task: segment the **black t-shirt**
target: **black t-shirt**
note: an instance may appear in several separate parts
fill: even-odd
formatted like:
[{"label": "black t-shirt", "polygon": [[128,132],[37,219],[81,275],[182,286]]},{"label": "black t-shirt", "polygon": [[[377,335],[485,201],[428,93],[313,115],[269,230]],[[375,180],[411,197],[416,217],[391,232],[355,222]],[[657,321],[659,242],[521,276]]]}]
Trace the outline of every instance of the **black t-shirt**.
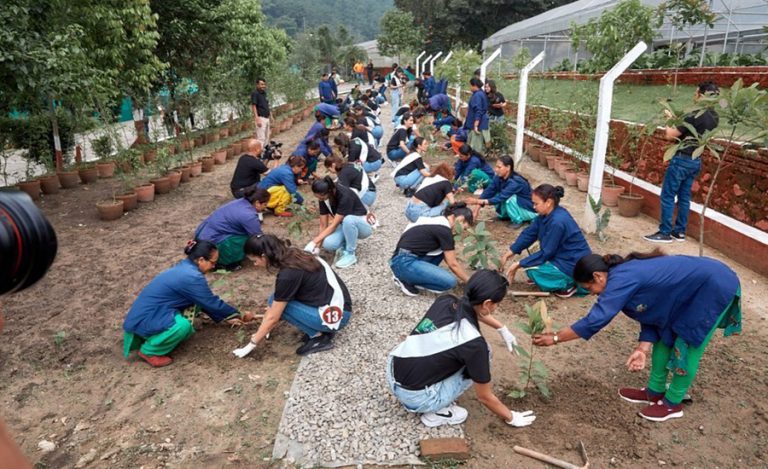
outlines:
[{"label": "black t-shirt", "polygon": [[415,160],[407,164],[400,169],[396,172],[395,177],[406,175],[410,174],[413,171],[417,169],[425,169],[423,159],[420,157]]},{"label": "black t-shirt", "polygon": [[[294,300],[311,306],[320,307],[330,304],[333,294],[333,289],[328,282],[323,268],[316,272],[312,272],[293,268],[284,268],[279,271],[275,285],[274,300],[284,302]],[[351,298],[345,283],[333,272],[343,292],[344,302],[344,310],[351,312],[352,306]]]},{"label": "black t-shirt", "polygon": [[442,203],[446,196],[454,190],[451,182],[447,180],[442,180],[417,191],[414,195],[414,197],[423,202],[430,207],[434,207]]},{"label": "black t-shirt", "polygon": [[[350,164],[346,164],[338,173],[338,179],[337,184],[360,191],[362,186],[363,171],[356,168]],[[368,191],[375,192],[376,188],[372,181],[369,180],[369,184]]]},{"label": "black t-shirt", "polygon": [[269,104],[267,99],[266,92],[262,92],[256,89],[251,95],[251,104],[256,106],[259,117],[269,117],[270,113]]},{"label": "black t-shirt", "polygon": [[495,108],[491,105],[496,104],[505,103],[505,97],[500,93],[496,91],[494,99],[489,99],[489,106],[488,111],[489,115],[499,117],[504,115],[504,110],[501,108]]},{"label": "black t-shirt", "polygon": [[[406,389],[420,390],[444,380],[464,368],[464,377],[480,384],[491,382],[490,363],[490,350],[486,341],[481,334],[480,336],[450,349],[429,355],[405,358],[393,357],[393,369],[395,381]],[[410,335],[427,334],[455,322],[457,311],[479,330],[476,318],[468,305],[464,305],[459,298],[452,295],[439,296]]]},{"label": "black t-shirt", "polygon": [[332,212],[328,207],[325,201],[318,201],[319,205],[319,211],[320,215],[343,215],[364,216],[368,213],[366,208],[357,195],[348,188],[342,185],[336,184],[336,198],[335,202],[327,201],[331,204]]},{"label": "black t-shirt", "polygon": [[260,159],[248,154],[242,154],[238,160],[230,185],[230,187],[233,192],[260,182],[262,174],[268,171],[267,167]]},{"label": "black t-shirt", "polygon": [[400,127],[394,132],[387,145],[387,150],[388,152],[399,148],[400,142],[403,141],[407,142],[412,132],[412,128],[407,130],[405,127]]},{"label": "black t-shirt", "polygon": [[363,140],[364,142],[368,142],[369,140],[368,136],[369,132],[365,129],[361,129],[357,127],[355,127],[352,132],[351,135],[351,139],[359,138]]},{"label": "black t-shirt", "polygon": [[[349,147],[348,160],[351,162],[355,162],[359,161],[362,153],[362,146],[355,141],[351,141]],[[365,162],[372,163],[381,159],[382,157],[380,153],[372,146],[368,144],[366,140],[363,140],[363,145],[366,145],[368,147],[368,151],[367,158]]]},{"label": "black t-shirt", "polygon": [[[719,116],[714,110],[708,109],[696,118],[696,113],[690,114],[685,117],[684,121],[692,126],[700,136],[705,132],[716,128],[719,123]],[[680,141],[689,140],[689,142],[684,142],[679,148],[679,152],[690,156],[696,148],[696,144],[690,131],[686,126],[680,126],[676,129],[681,132]]]},{"label": "black t-shirt", "polygon": [[408,106],[401,106],[397,111],[395,114],[395,116],[401,116],[410,110],[410,107]]},{"label": "black t-shirt", "polygon": [[435,250],[452,251],[456,248],[452,232],[449,227],[440,225],[428,225],[415,226],[405,231],[401,236],[395,250],[404,249],[409,251],[418,256],[423,256]]}]

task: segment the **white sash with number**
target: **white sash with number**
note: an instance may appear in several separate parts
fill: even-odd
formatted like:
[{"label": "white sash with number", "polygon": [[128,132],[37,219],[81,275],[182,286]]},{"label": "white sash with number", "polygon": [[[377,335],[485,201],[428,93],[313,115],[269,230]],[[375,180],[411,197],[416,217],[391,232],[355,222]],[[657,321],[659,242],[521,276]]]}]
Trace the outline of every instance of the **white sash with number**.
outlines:
[{"label": "white sash with number", "polygon": [[344,299],[343,292],[337,278],[328,264],[320,257],[316,257],[323,267],[326,275],[326,279],[333,290],[333,294],[329,305],[318,307],[318,313],[323,325],[332,330],[339,330],[343,316]]},{"label": "white sash with number", "polygon": [[394,169],[391,174],[392,174],[393,179],[397,173],[403,168],[416,160],[421,158],[421,155],[417,152],[412,152],[403,159]]},{"label": "white sash with number", "polygon": [[361,189],[358,191],[357,189],[350,187],[350,188],[358,197],[362,203],[362,199],[368,191],[370,183],[367,173],[362,169],[362,166],[358,167],[356,165],[356,169],[360,171],[362,175],[361,178]]},{"label": "white sash with number", "polygon": [[361,149],[359,157],[359,161],[362,163],[368,162],[367,161],[369,149],[367,143],[358,137],[352,140],[359,145],[360,145]]},{"label": "white sash with number", "polygon": [[[416,222],[409,223],[404,230],[403,233],[407,232],[410,229],[419,226],[424,226],[428,225],[435,226],[443,226],[451,230],[450,224],[448,220],[445,216],[439,216],[437,217],[419,217]],[[425,255],[431,256],[435,256],[439,255],[443,253],[442,249],[437,249],[429,252]]]}]

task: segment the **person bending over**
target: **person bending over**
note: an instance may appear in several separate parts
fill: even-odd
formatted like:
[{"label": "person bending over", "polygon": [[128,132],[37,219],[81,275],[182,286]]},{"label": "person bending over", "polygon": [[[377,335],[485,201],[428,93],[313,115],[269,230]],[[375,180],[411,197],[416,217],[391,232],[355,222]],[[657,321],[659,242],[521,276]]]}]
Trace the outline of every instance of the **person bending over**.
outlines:
[{"label": "person bending over", "polygon": [[361,164],[366,173],[373,174],[380,170],[383,163],[382,155],[371,145],[365,141],[359,138],[350,139],[345,133],[340,133],[334,138],[334,142],[343,156],[347,158],[350,163]]},{"label": "person bending over", "polygon": [[293,214],[287,210],[288,206],[294,201],[299,204],[303,203],[303,198],[299,193],[297,187],[296,178],[302,171],[306,165],[305,159],[300,156],[291,156],[285,165],[281,165],[273,170],[259,183],[259,187],[266,190],[270,193],[270,198],[267,207],[272,210],[276,216],[283,217],[291,217]]},{"label": "person bending over", "polygon": [[363,204],[370,209],[376,200],[376,187],[361,166],[347,161],[340,156],[333,155],[325,159],[324,163],[329,172],[337,176],[336,184],[347,187],[357,194]]},{"label": "person bending over", "polygon": [[462,144],[459,150],[457,160],[454,165],[455,178],[457,188],[466,183],[467,187],[469,193],[474,193],[479,189],[483,189],[490,185],[495,175],[494,170],[486,161],[483,157],[475,152],[467,144]]},{"label": "person bending over", "polygon": [[442,215],[445,208],[450,204],[454,203],[454,197],[452,181],[454,177],[453,171],[449,165],[445,163],[441,163],[431,171],[429,176],[424,179],[407,203],[405,210],[406,218],[411,222],[415,222],[421,217],[434,217]]},{"label": "person bending over", "polygon": [[421,137],[416,137],[412,145],[413,151],[399,162],[392,172],[393,177],[396,184],[402,190],[407,197],[411,197],[422,182],[424,178],[430,176],[429,168],[424,162],[422,156],[427,151],[429,144],[427,140]]},{"label": "person bending over", "polygon": [[515,229],[520,228],[522,224],[534,219],[536,215],[533,210],[530,185],[524,177],[514,171],[514,159],[509,155],[502,155],[497,161],[494,168],[495,175],[489,185],[485,188],[480,196],[466,199],[467,204],[474,206],[474,215],[478,218],[480,209],[487,205],[494,205],[499,219],[511,221]]},{"label": "person bending over", "polygon": [[249,139],[246,143],[246,152],[239,157],[230,185],[231,192],[235,198],[239,198],[243,197],[245,188],[256,187],[261,180],[261,176],[269,171],[269,169],[260,158],[263,150],[263,143],[255,139]]}]

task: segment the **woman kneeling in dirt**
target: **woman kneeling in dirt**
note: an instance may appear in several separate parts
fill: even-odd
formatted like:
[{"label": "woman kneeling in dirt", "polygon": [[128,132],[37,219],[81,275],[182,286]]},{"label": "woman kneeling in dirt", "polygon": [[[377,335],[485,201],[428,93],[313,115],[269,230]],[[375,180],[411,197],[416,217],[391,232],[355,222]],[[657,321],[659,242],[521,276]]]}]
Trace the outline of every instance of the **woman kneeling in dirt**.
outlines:
[{"label": "woman kneeling in dirt", "polygon": [[305,333],[304,344],[296,350],[297,355],[305,355],[334,348],[332,340],[335,334],[347,324],[352,314],[351,298],[345,285],[325,261],[306,252],[294,247],[272,235],[255,235],[246,242],[245,249],[247,255],[257,267],[278,269],[274,292],[267,301],[269,305],[262,323],[247,345],[234,351],[235,355],[242,358],[249,354],[282,319],[294,325]]},{"label": "woman kneeling in dirt", "polygon": [[387,377],[390,390],[408,412],[420,413],[422,423],[430,428],[448,424],[455,425],[464,422],[468,415],[467,410],[452,403],[473,384],[479,401],[508,424],[517,427],[530,425],[535,419],[532,411],[518,413],[510,410],[493,394],[490,370],[490,348],[480,330],[479,321],[494,328],[501,336],[510,352],[514,352],[516,338],[505,326],[491,315],[507,294],[508,281],[497,272],[489,270],[479,270],[468,280],[463,298],[445,295],[438,297],[410,335],[390,352],[387,367]]},{"label": "woman kneeling in dirt", "polygon": [[195,332],[191,322],[182,315],[182,311],[189,307],[197,305],[215,322],[226,321],[231,324],[239,324],[253,319],[252,313],[245,313],[241,316],[237,309],[226,303],[212,292],[204,276],[215,267],[219,254],[215,245],[208,241],[191,241],[184,250],[188,257],[171,268],[159,274],[142,290],[129,311],[123,325],[124,331],[124,354],[126,359],[131,351],[139,349],[138,355],[152,366],[159,367],[170,365],[173,360],[167,355],[183,341],[189,338]]},{"label": "woman kneeling in dirt", "polygon": [[[682,400],[696,375],[701,357],[717,328],[725,328],[724,335],[738,334],[741,330],[740,283],[735,273],[727,266],[716,260],[704,257],[666,256],[658,249],[648,253],[632,253],[625,258],[615,254],[603,256],[591,254],[580,259],[575,267],[574,278],[583,287],[599,297],[587,315],[572,325],[553,333],[534,336],[534,345],[549,346],[579,338],[587,340],[604,327],[621,311],[640,323],[639,343],[625,363],[630,371],[643,371],[649,354],[651,358],[651,369],[646,388],[619,388],[619,396],[626,401],[648,405],[639,412],[640,417],[653,421],[662,421],[683,416]],[[667,389],[667,378],[671,370],[673,376]]]},{"label": "woman kneeling in dirt", "polygon": [[216,269],[221,268],[232,271],[241,269],[241,263],[245,256],[244,251],[244,244],[250,236],[262,233],[260,218],[261,213],[267,208],[270,197],[270,193],[265,189],[250,187],[243,190],[243,197],[227,203],[217,209],[200,224],[195,233],[195,239],[199,241],[206,240],[215,243],[219,254]]}]

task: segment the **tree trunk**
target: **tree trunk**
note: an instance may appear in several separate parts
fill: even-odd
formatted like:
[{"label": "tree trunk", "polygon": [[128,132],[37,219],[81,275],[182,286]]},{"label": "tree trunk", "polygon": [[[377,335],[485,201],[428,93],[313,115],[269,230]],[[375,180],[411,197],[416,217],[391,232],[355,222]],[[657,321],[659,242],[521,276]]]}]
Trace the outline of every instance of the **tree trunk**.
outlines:
[{"label": "tree trunk", "polygon": [[136,140],[132,143],[132,147],[149,143],[147,136],[145,133],[143,118],[143,111],[138,107],[135,99],[131,98],[133,110],[133,121],[135,129],[136,135]]},{"label": "tree trunk", "polygon": [[733,140],[736,128],[733,126],[731,132],[731,133],[727,141],[728,142],[723,153],[719,158],[716,170],[711,180],[707,194],[705,198],[700,216],[699,241],[700,244],[699,249],[699,256],[703,256],[704,248],[705,214],[710,202],[713,191],[713,189],[718,177]]},{"label": "tree trunk", "polygon": [[54,99],[49,96],[50,116],[52,127],[52,132],[54,144],[54,155],[56,166],[56,170],[58,171],[62,170],[64,166],[63,157],[57,117],[56,115]]}]

